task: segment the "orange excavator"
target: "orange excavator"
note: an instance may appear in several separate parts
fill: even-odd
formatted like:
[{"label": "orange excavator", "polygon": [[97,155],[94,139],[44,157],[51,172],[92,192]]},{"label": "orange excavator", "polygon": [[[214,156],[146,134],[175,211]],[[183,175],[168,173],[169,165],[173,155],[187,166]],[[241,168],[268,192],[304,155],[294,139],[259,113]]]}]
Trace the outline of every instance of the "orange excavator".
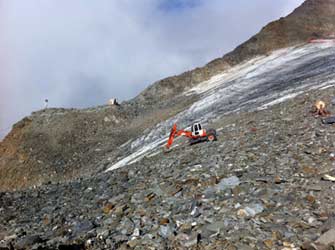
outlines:
[{"label": "orange excavator", "polygon": [[192,145],[200,142],[209,141],[215,141],[217,140],[216,131],[215,129],[209,129],[207,130],[203,129],[200,123],[196,123],[192,125],[191,130],[192,131],[181,130],[177,130],[177,126],[178,125],[174,124],[171,130],[170,134],[166,147],[168,149],[170,148],[173,142],[175,137],[180,136],[185,136],[189,138],[189,144]]}]

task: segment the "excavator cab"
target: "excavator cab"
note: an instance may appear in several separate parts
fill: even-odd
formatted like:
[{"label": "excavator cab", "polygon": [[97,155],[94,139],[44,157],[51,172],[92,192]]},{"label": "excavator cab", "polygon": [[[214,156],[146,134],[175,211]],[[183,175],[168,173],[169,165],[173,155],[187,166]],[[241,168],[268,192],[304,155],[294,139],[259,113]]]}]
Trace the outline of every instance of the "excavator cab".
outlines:
[{"label": "excavator cab", "polygon": [[191,128],[192,136],[196,137],[199,136],[203,136],[204,132],[200,123],[194,123]]}]

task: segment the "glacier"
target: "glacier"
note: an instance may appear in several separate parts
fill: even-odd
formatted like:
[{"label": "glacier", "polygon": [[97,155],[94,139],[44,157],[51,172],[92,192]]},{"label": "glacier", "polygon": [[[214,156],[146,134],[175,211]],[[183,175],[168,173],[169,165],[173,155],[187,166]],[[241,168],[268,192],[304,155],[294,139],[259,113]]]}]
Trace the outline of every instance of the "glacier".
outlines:
[{"label": "glacier", "polygon": [[201,83],[181,95],[187,96],[192,95],[196,95],[200,98],[193,105],[175,116],[163,122],[158,124],[148,133],[143,134],[138,138],[127,145],[131,153],[120,160],[110,165],[106,171],[111,171],[136,162],[143,158],[158,154],[167,140],[170,129],[174,123],[178,123],[178,128],[188,129],[195,121],[207,124],[235,112],[249,112],[266,109],[274,105],[295,97],[308,91],[335,86],[335,43],[331,41],[320,43],[311,43],[279,50],[275,51],[268,55],[264,56],[260,56],[229,69],[213,77],[209,80]]}]

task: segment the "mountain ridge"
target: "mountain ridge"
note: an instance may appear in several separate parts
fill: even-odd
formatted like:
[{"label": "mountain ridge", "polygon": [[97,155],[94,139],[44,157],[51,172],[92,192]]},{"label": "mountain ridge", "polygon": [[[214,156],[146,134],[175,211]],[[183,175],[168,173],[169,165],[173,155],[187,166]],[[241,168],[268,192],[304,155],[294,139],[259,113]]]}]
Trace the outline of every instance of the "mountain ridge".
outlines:
[{"label": "mountain ridge", "polygon": [[[210,78],[216,74],[256,56],[265,55],[274,50],[306,43],[309,39],[327,37],[331,35],[335,36],[335,0],[307,0],[290,14],[270,23],[261,29],[261,31],[222,57],[214,59],[203,67],[200,67],[190,71],[185,72],[178,76],[169,77],[154,83],[142,92],[136,99],[143,101],[148,99],[151,101],[155,96],[159,100],[167,98],[171,98],[184,90]],[[159,94],[157,89],[162,89],[164,94]]]}]

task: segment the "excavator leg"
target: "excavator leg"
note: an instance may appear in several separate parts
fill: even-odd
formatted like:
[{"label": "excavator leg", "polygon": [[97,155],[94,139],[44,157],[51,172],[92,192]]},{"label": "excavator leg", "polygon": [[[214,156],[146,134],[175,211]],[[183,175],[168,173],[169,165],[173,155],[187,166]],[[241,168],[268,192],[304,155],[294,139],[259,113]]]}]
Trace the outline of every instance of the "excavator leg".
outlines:
[{"label": "excavator leg", "polygon": [[217,140],[216,131],[215,129],[209,129],[207,132],[207,140],[210,141],[215,141]]}]

